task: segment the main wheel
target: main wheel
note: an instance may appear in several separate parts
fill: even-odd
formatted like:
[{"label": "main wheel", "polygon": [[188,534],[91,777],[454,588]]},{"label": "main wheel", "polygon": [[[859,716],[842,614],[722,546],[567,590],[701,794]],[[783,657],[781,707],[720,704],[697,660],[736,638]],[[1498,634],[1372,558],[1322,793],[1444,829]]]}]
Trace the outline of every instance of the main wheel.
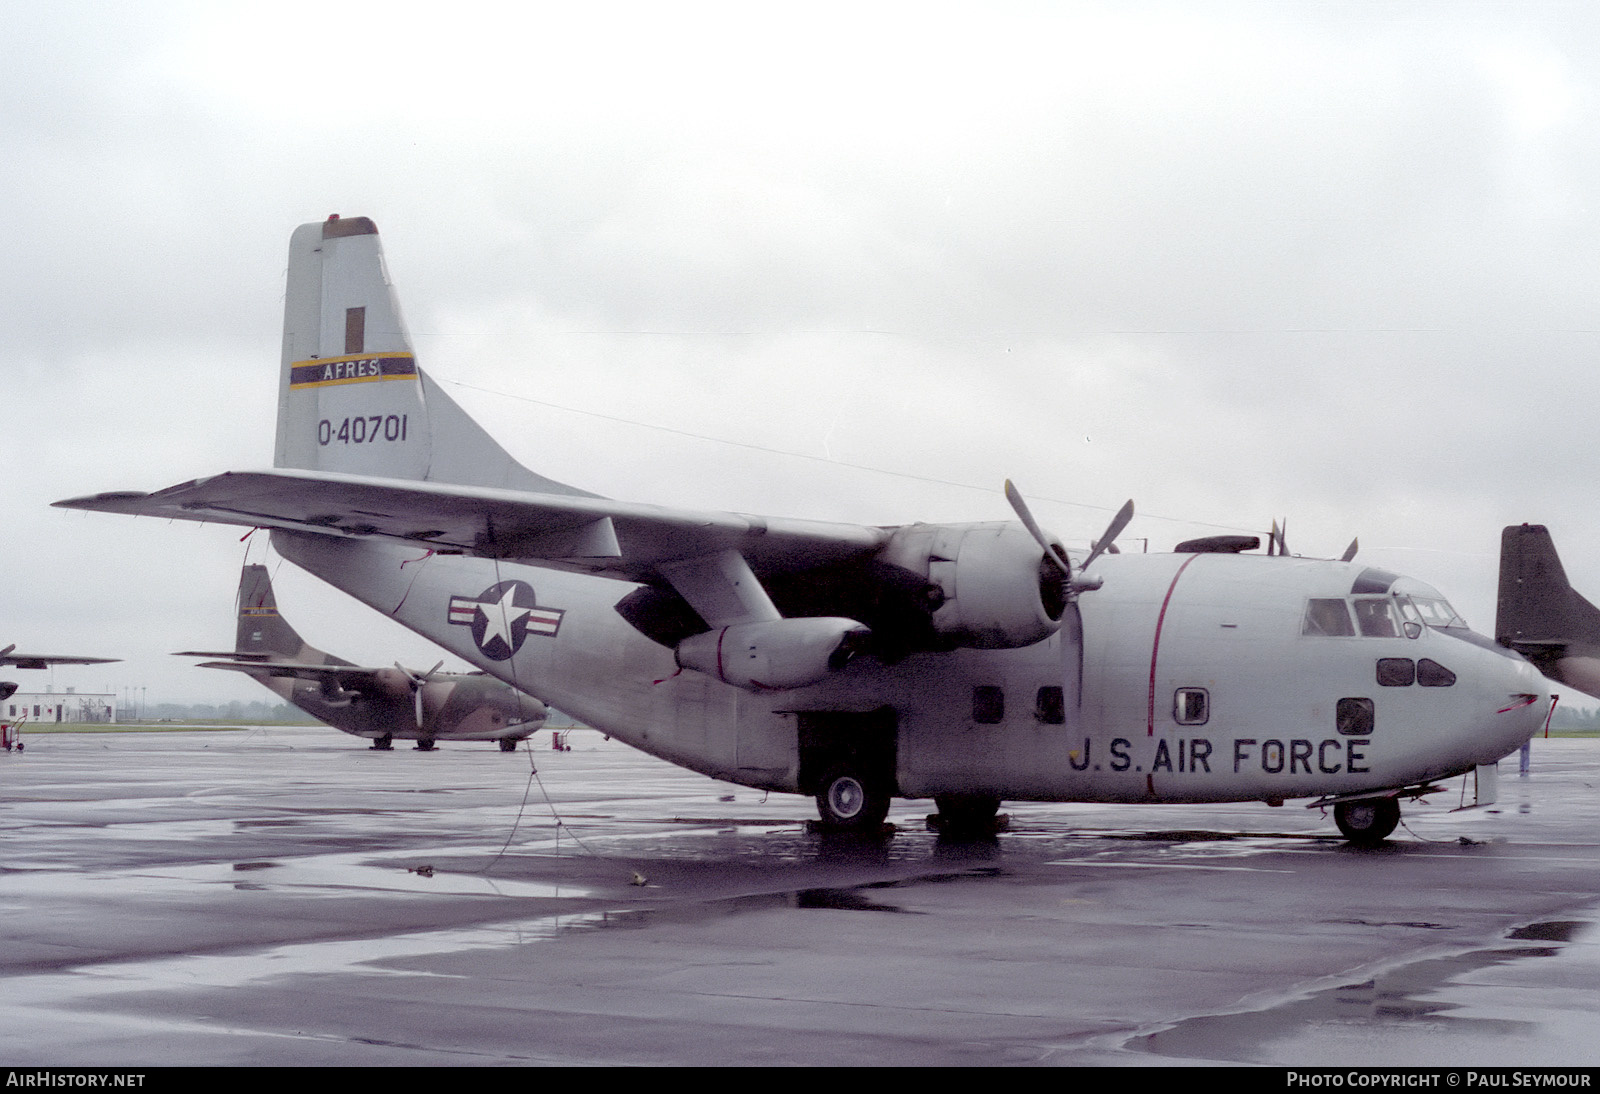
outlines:
[{"label": "main wheel", "polygon": [[385,734],[373,740],[371,747],[374,750],[392,750],[392,735]]},{"label": "main wheel", "polygon": [[1394,831],[1400,819],[1400,808],[1397,800],[1393,798],[1378,798],[1336,803],[1334,811],[1335,821],[1341,833],[1352,843],[1364,846],[1371,846],[1380,843]]},{"label": "main wheel", "polygon": [[821,823],[831,829],[856,832],[872,830],[882,825],[890,806],[890,795],[851,767],[841,766],[830,770],[819,785],[816,797]]},{"label": "main wheel", "polygon": [[501,738],[498,742],[499,749],[503,752],[511,753],[516,751],[518,743],[517,740],[510,738]]},{"label": "main wheel", "polygon": [[993,833],[994,823],[1001,803],[999,798],[978,794],[935,795],[940,830],[949,835],[971,835]]}]

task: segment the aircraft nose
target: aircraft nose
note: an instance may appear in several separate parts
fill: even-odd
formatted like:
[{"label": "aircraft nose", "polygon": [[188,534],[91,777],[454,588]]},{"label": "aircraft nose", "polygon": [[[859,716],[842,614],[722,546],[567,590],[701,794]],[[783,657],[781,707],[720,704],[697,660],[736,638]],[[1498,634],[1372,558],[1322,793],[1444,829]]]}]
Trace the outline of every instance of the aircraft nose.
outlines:
[{"label": "aircraft nose", "polygon": [[1473,699],[1481,711],[1479,717],[1481,753],[1474,759],[1481,764],[1491,763],[1517,749],[1542,728],[1550,710],[1551,692],[1546,679],[1524,658],[1475,635],[1486,647],[1483,660],[1474,674],[1478,681]]}]

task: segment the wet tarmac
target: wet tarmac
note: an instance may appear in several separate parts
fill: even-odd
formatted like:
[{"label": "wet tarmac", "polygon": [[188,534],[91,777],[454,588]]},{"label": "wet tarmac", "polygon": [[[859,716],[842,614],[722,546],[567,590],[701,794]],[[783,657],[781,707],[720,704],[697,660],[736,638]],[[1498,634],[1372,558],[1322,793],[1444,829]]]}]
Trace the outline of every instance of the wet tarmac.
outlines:
[{"label": "wet tarmac", "polygon": [[329,730],[265,728],[243,732],[34,735],[25,754],[0,753],[0,1063],[8,1065],[1004,1064],[1593,1065],[1600,1063],[1600,929],[1600,741],[1537,741],[1529,778],[1505,762],[1498,807],[1454,813],[1445,799],[1411,808],[1388,846],[1361,852],[1338,841],[1331,819],[1300,807],[1009,805],[1010,831],[987,844],[947,846],[923,825],[927,804],[898,802],[883,844],[829,841],[807,829],[812,803],[718,784],[577,730],[571,752],[550,752],[547,734],[514,756],[471,743],[377,754]]}]

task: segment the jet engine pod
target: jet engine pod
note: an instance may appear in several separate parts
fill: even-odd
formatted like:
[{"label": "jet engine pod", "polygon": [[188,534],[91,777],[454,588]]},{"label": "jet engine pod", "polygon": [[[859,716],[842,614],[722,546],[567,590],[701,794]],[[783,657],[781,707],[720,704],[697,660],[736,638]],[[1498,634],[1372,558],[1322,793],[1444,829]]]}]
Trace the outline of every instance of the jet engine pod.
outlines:
[{"label": "jet engine pod", "polygon": [[961,646],[983,649],[1006,649],[1033,645],[1058,631],[1068,600],[1067,575],[1042,553],[1039,545],[1025,528],[1015,522],[942,527],[932,542],[927,564],[928,577],[943,591],[943,602],[930,617],[936,631]]},{"label": "jet engine pod", "polygon": [[845,666],[871,632],[863,624],[851,619],[835,617],[804,617],[732,625],[697,634],[681,641],[674,650],[679,667],[700,671],[732,685],[751,691],[794,689],[815,684]]}]

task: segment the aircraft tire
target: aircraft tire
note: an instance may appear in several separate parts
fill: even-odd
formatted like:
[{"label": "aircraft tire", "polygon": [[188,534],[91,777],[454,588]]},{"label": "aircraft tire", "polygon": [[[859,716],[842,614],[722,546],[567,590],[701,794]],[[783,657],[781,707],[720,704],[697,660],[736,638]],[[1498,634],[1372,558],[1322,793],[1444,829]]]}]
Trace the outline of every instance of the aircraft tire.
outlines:
[{"label": "aircraft tire", "polygon": [[500,751],[509,753],[517,751],[518,741],[510,738],[503,738],[498,741]]},{"label": "aircraft tire", "polygon": [[435,741],[431,738],[420,738],[417,742],[413,749],[420,751],[431,751],[435,750]]},{"label": "aircraft tire", "polygon": [[995,821],[1001,803],[999,798],[978,794],[935,795],[940,830],[949,835],[989,834],[994,831]]},{"label": "aircraft tire", "polygon": [[884,823],[890,804],[890,794],[849,765],[841,765],[830,770],[819,783],[816,798],[821,823],[824,828],[847,832],[863,832],[877,829]]},{"label": "aircraft tire", "polygon": [[392,738],[389,734],[373,739],[371,747],[374,750],[392,750]]},{"label": "aircraft tire", "polygon": [[1334,810],[1335,821],[1342,835],[1351,843],[1362,846],[1374,846],[1385,840],[1396,828],[1400,818],[1400,806],[1395,798],[1378,798],[1336,803]]}]

